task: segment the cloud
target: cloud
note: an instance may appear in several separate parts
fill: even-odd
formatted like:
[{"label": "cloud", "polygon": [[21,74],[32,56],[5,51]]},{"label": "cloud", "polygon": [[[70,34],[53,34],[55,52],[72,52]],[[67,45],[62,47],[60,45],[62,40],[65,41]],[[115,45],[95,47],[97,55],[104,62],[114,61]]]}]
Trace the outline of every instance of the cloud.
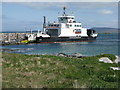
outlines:
[{"label": "cloud", "polygon": [[105,14],[113,14],[113,11],[109,10],[101,10],[99,11],[98,12],[98,13]]},{"label": "cloud", "polygon": [[55,7],[61,7],[66,6],[66,3],[64,2],[60,3],[52,2],[29,2],[19,3],[18,1],[18,5],[19,4],[33,8],[40,9],[49,8],[54,6]]},{"label": "cloud", "polygon": [[50,8],[52,7],[56,8],[56,7],[60,8],[65,6],[69,8],[69,7],[72,8],[85,8],[89,9],[94,8],[100,8],[113,7],[117,7],[118,3],[116,2],[98,2],[100,3],[96,2],[23,2],[25,3],[21,2],[16,3],[19,4],[29,7],[39,9]]},{"label": "cloud", "polygon": [[56,0],[4,0],[1,2],[118,2],[120,0],[58,0],[60,1]]},{"label": "cloud", "polygon": [[10,19],[10,18],[3,14],[0,16],[2,19]]}]

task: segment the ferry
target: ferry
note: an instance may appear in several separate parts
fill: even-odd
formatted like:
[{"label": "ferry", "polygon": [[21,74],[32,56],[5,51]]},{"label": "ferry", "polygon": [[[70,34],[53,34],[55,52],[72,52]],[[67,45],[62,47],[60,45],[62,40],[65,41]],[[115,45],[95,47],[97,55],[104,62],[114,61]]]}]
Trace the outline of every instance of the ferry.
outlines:
[{"label": "ferry", "polygon": [[36,33],[32,33],[32,32],[25,35],[25,39],[29,40],[27,41],[32,41],[41,43],[46,42],[46,43],[53,42],[74,42],[79,41],[77,42],[81,41],[92,40],[96,39],[96,38],[98,35],[95,30],[91,29],[89,29],[82,27],[82,23],[81,22],[77,22],[75,19],[75,16],[66,14],[66,7],[63,7],[63,14],[60,16],[58,16],[58,21],[56,22],[50,22],[46,23],[46,18],[44,15],[43,31],[44,32],[39,31],[39,29]]}]

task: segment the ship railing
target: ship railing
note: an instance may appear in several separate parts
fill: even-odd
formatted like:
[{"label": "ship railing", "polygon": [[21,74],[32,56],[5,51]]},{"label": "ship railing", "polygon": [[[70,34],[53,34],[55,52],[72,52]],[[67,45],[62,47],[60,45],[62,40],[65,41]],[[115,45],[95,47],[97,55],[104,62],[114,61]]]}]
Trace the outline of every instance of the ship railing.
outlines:
[{"label": "ship railing", "polygon": [[60,28],[56,26],[57,27],[53,26],[55,27],[52,26],[50,27],[46,27],[47,29],[50,28]]}]

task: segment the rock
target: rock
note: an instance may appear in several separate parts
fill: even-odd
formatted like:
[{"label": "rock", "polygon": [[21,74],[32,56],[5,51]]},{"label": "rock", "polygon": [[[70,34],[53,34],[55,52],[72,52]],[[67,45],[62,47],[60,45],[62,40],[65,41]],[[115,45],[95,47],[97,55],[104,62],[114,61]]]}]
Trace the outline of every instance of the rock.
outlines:
[{"label": "rock", "polygon": [[107,57],[103,57],[98,60],[105,63],[114,63]]},{"label": "rock", "polygon": [[12,49],[3,48],[1,50],[0,48],[0,52],[23,52],[28,51],[34,49],[32,48],[22,48],[18,49],[14,48],[15,49],[10,48]]},{"label": "rock", "polygon": [[17,49],[6,49],[2,48],[1,50],[0,48],[0,51],[5,52],[7,52],[18,51]]},{"label": "rock", "polygon": [[116,70],[120,70],[120,67],[110,67],[111,69]]},{"label": "rock", "polygon": [[68,57],[73,58],[75,58],[75,55],[68,55]]},{"label": "rock", "polygon": [[59,53],[55,56],[60,56],[73,58],[79,58],[83,57],[82,54],[78,53],[72,54],[74,55],[68,55],[63,53]]},{"label": "rock", "polygon": [[78,53],[74,53],[76,54],[70,55],[67,57],[76,58],[81,58],[82,56],[82,54]]},{"label": "rock", "polygon": [[58,53],[57,56],[68,57],[68,55],[63,53]]},{"label": "rock", "polygon": [[74,57],[81,58],[82,56],[82,54],[78,53],[73,54],[76,56]]},{"label": "rock", "polygon": [[120,57],[118,56],[116,56],[116,58],[114,62],[117,63],[119,63],[120,61]]}]

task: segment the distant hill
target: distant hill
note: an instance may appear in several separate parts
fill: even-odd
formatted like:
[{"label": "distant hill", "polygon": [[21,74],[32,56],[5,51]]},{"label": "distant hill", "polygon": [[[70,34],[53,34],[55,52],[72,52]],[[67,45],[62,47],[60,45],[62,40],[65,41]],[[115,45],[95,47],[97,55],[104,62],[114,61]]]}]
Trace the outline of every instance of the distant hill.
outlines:
[{"label": "distant hill", "polygon": [[[92,29],[96,30],[98,33],[118,33],[118,28],[114,28],[106,27],[93,27]],[[120,28],[119,31],[120,33]]]}]

